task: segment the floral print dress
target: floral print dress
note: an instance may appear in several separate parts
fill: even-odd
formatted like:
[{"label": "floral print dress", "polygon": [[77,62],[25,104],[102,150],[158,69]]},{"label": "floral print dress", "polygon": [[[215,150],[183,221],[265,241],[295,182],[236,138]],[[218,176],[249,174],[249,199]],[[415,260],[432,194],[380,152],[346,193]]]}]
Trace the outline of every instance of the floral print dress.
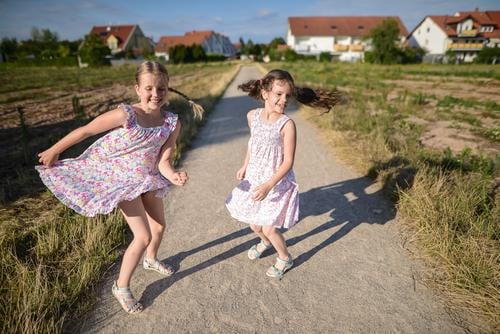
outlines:
[{"label": "floral print dress", "polygon": [[125,126],[113,130],[96,141],[77,158],[67,159],[56,162],[52,167],[40,166],[35,167],[44,183],[62,203],[79,213],[85,216],[93,217],[97,214],[109,214],[120,202],[132,200],[147,192],[158,190],[156,196],[161,198],[165,195],[170,182],[159,173],[158,166],[159,155],[161,148],[175,128],[177,123],[177,115],[169,112],[164,113],[164,125],[156,127],[144,128],[138,124],[136,115],[132,106],[123,104],[119,106],[127,113],[127,120]]},{"label": "floral print dress", "polygon": [[282,163],[284,156],[284,149],[283,142],[280,132],[282,128],[289,119],[285,114],[273,123],[264,122],[260,117],[264,109],[256,109],[254,113],[250,131],[251,135],[248,145],[250,157],[244,178],[226,199],[226,206],[233,218],[245,223],[264,226],[269,225],[277,227],[290,228],[298,221],[299,203],[298,186],[292,169],[273,187],[264,200],[260,201],[252,200],[252,190],[270,179],[276,172]]}]

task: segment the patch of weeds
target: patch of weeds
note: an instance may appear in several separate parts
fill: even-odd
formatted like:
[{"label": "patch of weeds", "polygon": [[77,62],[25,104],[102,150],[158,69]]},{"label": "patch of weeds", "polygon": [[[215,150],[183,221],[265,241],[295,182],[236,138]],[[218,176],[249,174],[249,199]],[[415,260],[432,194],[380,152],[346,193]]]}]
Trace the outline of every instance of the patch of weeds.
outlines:
[{"label": "patch of weeds", "polygon": [[414,94],[412,99],[411,102],[415,105],[424,105],[428,103],[429,102],[425,94],[421,92],[417,92],[419,93]]},{"label": "patch of weeds", "polygon": [[426,166],[437,168],[442,171],[460,171],[465,173],[476,172],[486,176],[494,176],[498,168],[498,162],[484,155],[473,153],[471,149],[467,148],[455,155],[448,147],[442,154],[425,151],[421,152],[419,158]]},{"label": "patch of weeds", "polygon": [[496,126],[498,127],[490,128],[473,128],[472,131],[477,134],[483,137],[496,142],[500,142],[500,127]]}]

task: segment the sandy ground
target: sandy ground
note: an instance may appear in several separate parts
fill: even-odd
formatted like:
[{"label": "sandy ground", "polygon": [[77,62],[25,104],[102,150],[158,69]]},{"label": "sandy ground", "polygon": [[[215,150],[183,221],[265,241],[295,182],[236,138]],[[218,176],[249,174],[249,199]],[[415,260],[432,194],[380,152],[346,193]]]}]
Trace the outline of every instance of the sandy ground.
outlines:
[{"label": "sandy ground", "polygon": [[132,289],[146,307],[142,315],[126,315],[111,294],[112,279],[116,277],[119,263],[114,266],[104,283],[92,311],[69,330],[90,333],[463,333],[468,331],[459,326],[436,295],[419,281],[424,269],[400,244],[394,210],[382,196],[377,185],[336,162],[335,156],[321,140],[313,127],[300,118],[293,108],[288,112],[297,123],[298,141],[295,170],[301,193],[301,222],[284,234],[296,264],[281,281],[269,278],[264,274],[277,255],[273,252],[265,253],[262,259],[250,262],[245,252],[258,241],[247,226],[232,219],[225,208],[224,199],[236,184],[235,173],[242,163],[249,135],[245,115],[248,110],[259,105],[256,101],[242,95],[236,88],[238,83],[261,76],[256,67],[243,67],[219,103],[183,161],[182,169],[189,171],[190,181],[186,187],[174,189],[165,200],[168,226],[158,257],[172,263],[179,270],[173,277],[164,278],[139,266],[133,279]]}]

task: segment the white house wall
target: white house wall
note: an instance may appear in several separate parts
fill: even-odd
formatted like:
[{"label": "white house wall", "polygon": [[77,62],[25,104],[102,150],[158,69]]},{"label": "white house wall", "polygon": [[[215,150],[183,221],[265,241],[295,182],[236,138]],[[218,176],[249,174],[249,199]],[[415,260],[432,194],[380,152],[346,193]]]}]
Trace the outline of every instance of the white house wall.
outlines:
[{"label": "white house wall", "polygon": [[305,36],[303,37],[295,37],[295,45],[292,46],[296,52],[304,54],[310,54],[312,55],[319,54],[322,52],[333,52],[334,37],[315,37]]},{"label": "white house wall", "polygon": [[429,54],[444,54],[447,49],[447,36],[443,30],[431,19],[428,17],[414,30],[409,38],[409,45],[413,47],[419,47],[427,50]]},{"label": "white house wall", "polygon": [[290,28],[288,28],[287,35],[287,45],[292,48],[295,49],[295,37],[291,32]]}]

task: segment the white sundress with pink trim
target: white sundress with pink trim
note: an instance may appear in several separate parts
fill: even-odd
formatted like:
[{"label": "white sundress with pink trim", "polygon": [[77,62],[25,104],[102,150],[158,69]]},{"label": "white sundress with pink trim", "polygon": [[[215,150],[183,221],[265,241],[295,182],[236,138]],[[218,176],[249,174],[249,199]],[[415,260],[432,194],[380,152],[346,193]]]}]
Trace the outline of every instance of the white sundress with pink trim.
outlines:
[{"label": "white sundress with pink trim", "polygon": [[97,214],[109,214],[121,201],[129,201],[149,191],[157,191],[156,197],[165,197],[170,182],[160,174],[157,165],[160,151],[162,146],[176,127],[178,116],[170,112],[164,112],[165,121],[162,126],[146,128],[140,126],[132,106],[123,104],[119,106],[127,113],[127,121],[125,126],[111,131],[96,141],[77,158],[65,159],[57,162],[51,167],[39,166],[35,167],[44,183],[62,203],[79,213],[85,216],[93,217]]},{"label": "white sundress with pink trim", "polygon": [[251,135],[248,145],[250,157],[244,179],[229,195],[226,200],[226,206],[233,218],[245,223],[264,226],[269,225],[277,227],[290,228],[298,222],[299,208],[299,199],[298,186],[292,169],[273,187],[265,199],[261,201],[255,201],[251,199],[252,194],[251,190],[257,186],[269,180],[276,172],[282,163],[284,156],[284,149],[283,142],[280,132],[282,128],[289,119],[286,115],[281,116],[275,123],[266,123],[261,118],[262,109],[255,109],[250,131]]}]

